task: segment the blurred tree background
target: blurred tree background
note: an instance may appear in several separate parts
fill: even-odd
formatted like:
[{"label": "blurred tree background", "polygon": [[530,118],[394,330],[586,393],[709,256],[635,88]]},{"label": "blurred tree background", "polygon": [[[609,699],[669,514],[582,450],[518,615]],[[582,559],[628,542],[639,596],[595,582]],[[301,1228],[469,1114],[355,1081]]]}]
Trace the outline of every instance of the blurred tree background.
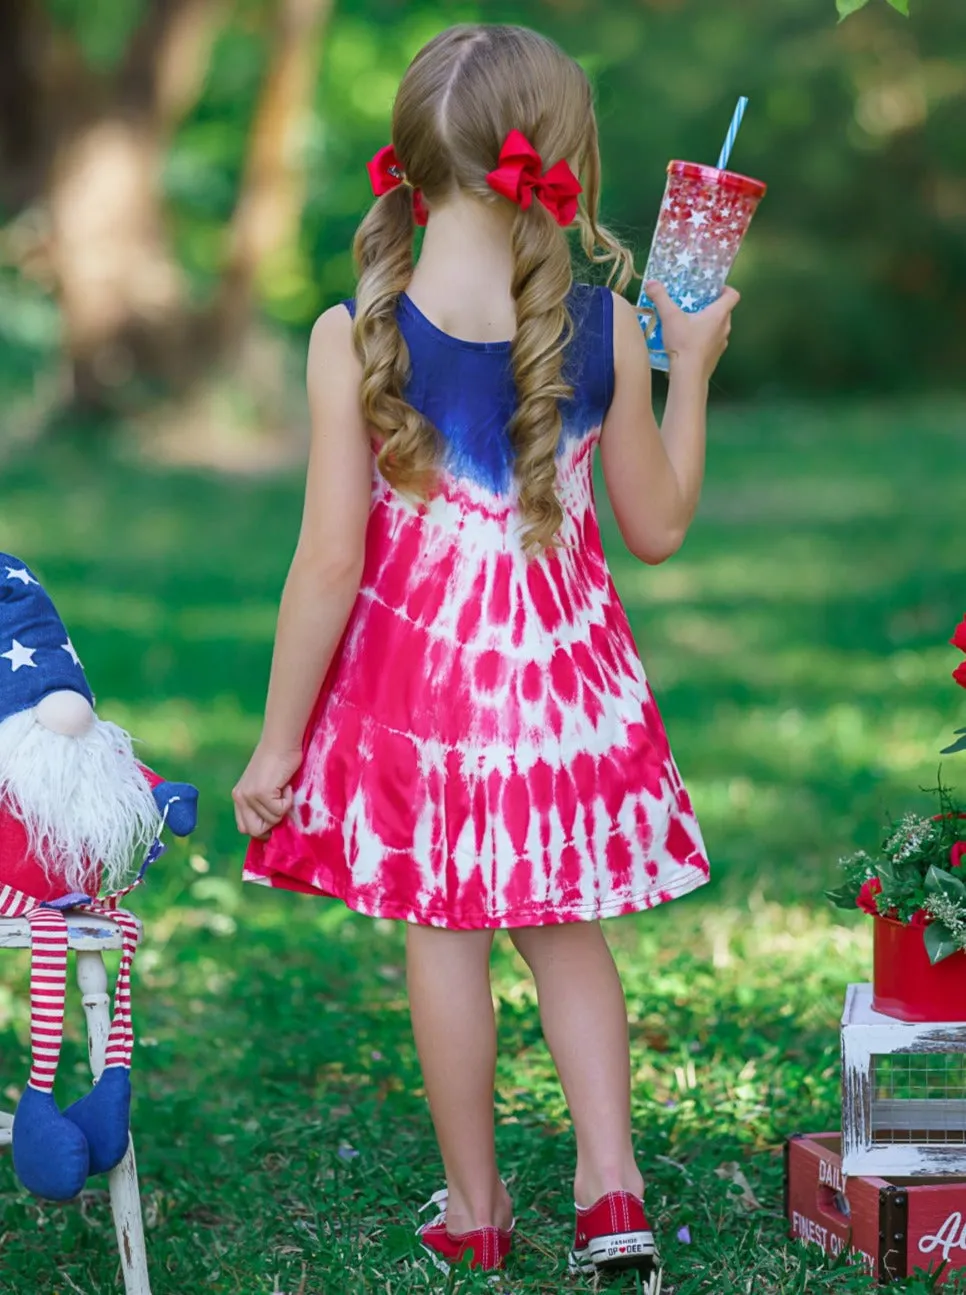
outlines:
[{"label": "blurred tree background", "polygon": [[550,33],[585,64],[598,89],[607,217],[634,247],[643,266],[669,157],[713,161],[739,91],[752,99],[732,165],[769,182],[769,191],[734,273],[747,302],[720,383],[733,396],[951,387],[959,379],[966,341],[966,6],[943,0],[917,6],[911,20],[876,2],[838,26],[828,0],[741,0],[521,0],[480,4],[375,0],[7,0],[0,14],[0,391],[7,405],[6,437],[37,434],[63,413],[135,414],[151,431],[173,407],[183,445],[255,426],[263,439],[291,425],[303,341],[318,311],[352,291],[351,236],[369,198],[364,162],[386,138],[394,88],[412,53],[444,24],[479,19],[528,23]]},{"label": "blurred tree background", "polygon": [[[869,979],[870,925],[826,905],[838,855],[875,847],[884,813],[932,812],[939,749],[963,718],[949,635],[965,609],[961,503],[966,496],[966,3],[913,0],[911,18],[876,0],[837,24],[834,0],[142,0],[0,0],[0,547],[33,564],[49,587],[84,661],[103,716],[128,727],[158,770],[201,787],[199,831],[154,867],[134,906],[146,921],[134,992],[138,1045],[134,1123],[155,1295],[386,1295],[440,1290],[413,1250],[414,1206],[440,1184],[405,1007],[402,924],[371,922],[330,903],[245,887],[229,792],[258,739],[278,598],[297,532],[303,486],[305,340],[317,312],[353,291],[350,239],[370,199],[365,162],[387,139],[392,96],[409,58],[445,24],[480,18],[528,23],[552,34],[588,68],[599,94],[607,219],[645,259],[670,157],[714,162],[738,93],[751,97],[732,165],[770,184],[733,274],[744,295],[732,344],[717,375],[705,496],[683,552],[655,570],[628,557],[601,493],[605,547],[714,860],[713,884],[684,901],[609,927],[631,1008],[635,1112],[668,1287],[684,1295],[872,1294],[872,1282],[788,1243],[781,1217],[781,1142],[790,1132],[839,1127],[838,1019],[846,980]],[[521,1240],[510,1281],[522,1295],[597,1289],[563,1274],[572,1218],[572,1152],[530,982],[506,940],[493,955],[501,1044],[497,1134],[518,1202]],[[25,1197],[0,1157],[0,1295],[117,1291],[104,1179],[93,1179],[79,1203],[54,1209]],[[25,958],[0,958],[0,1107],[13,1109],[27,1075],[29,1015]],[[78,1003],[69,1019],[58,1101],[74,1100],[88,1082]],[[942,770],[954,789],[964,756]]]}]

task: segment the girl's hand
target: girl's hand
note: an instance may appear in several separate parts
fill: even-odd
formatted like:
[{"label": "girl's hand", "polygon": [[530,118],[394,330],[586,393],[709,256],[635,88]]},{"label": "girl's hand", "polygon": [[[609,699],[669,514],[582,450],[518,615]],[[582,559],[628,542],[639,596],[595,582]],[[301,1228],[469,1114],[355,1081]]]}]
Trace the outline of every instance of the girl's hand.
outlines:
[{"label": "girl's hand", "polygon": [[721,298],[697,313],[687,313],[673,302],[662,284],[650,281],[644,287],[657,308],[661,321],[665,348],[671,359],[673,373],[675,366],[685,366],[698,372],[703,381],[709,380],[727,346],[731,327],[731,313],[740,300],[740,294],[731,287],[725,286]]},{"label": "girl's hand", "polygon": [[238,830],[243,834],[262,840],[266,839],[269,833],[291,810],[294,798],[291,781],[302,762],[302,751],[276,751],[258,745],[244,773],[232,793]]}]

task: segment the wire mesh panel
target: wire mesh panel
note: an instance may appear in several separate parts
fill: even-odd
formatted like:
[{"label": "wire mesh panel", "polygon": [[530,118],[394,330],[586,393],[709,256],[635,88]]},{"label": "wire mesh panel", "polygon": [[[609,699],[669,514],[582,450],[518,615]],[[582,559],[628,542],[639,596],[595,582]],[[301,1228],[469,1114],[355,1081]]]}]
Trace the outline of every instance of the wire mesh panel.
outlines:
[{"label": "wire mesh panel", "polygon": [[872,1090],[871,1112],[872,1134],[875,1141],[940,1144],[966,1146],[966,1052],[948,1053],[901,1053],[873,1056],[871,1060]]}]

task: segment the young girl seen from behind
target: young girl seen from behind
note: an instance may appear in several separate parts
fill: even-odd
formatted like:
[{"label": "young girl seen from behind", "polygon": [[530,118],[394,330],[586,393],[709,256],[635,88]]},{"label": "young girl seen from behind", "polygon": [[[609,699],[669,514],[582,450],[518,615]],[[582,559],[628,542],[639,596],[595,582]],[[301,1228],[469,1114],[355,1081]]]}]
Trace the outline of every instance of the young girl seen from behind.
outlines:
[{"label": "young girl seen from behind", "polygon": [[[302,529],[282,600],[262,738],[234,794],[239,829],[253,837],[244,874],[249,881],[340,899],[359,913],[405,921],[411,1018],[447,1182],[438,1217],[420,1230],[433,1259],[498,1269],[512,1247],[513,1207],[494,1156],[495,1027],[488,966],[494,931],[505,928],[535,977],[543,1026],[577,1134],[575,1270],[639,1267],[657,1288],[655,1251],[632,1142],[628,1032],[623,992],[599,919],[648,909],[691,891],[709,878],[702,839],[603,555],[591,485],[596,450],[622,536],[635,557],[656,565],[679,549],[696,508],[703,473],[707,384],[727,341],[734,291],[698,315],[683,315],[654,284],[672,366],[663,427],[653,419],[648,351],[633,307],[611,290],[573,282],[568,228],[574,226],[591,261],[610,263],[618,290],[631,278],[632,259],[599,222],[600,163],[591,89],[581,68],[548,39],[523,28],[483,25],[447,29],[419,53],[399,86],[391,143],[368,164],[376,199],[356,235],[357,297],[322,314],[312,333],[307,370],[313,432]],[[419,260],[414,264],[415,226],[426,225]]]}]

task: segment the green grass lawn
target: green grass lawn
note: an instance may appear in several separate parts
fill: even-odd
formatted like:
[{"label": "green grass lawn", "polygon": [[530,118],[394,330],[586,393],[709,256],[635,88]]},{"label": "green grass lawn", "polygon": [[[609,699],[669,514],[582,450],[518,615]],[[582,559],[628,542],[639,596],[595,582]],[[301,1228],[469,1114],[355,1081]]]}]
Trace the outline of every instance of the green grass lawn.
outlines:
[{"label": "green grass lawn", "polygon": [[[943,745],[962,716],[947,639],[966,606],[966,564],[961,539],[966,477],[962,402],[726,409],[713,416],[708,481],[700,515],[682,553],[660,570],[635,565],[607,528],[614,570],[713,857],[714,883],[689,899],[610,927],[627,986],[634,1051],[636,1123],[650,1206],[674,1295],[869,1291],[868,1281],[786,1241],[781,1210],[781,1142],[791,1132],[838,1128],[838,1018],[847,981],[869,978],[869,929],[828,909],[821,897],[842,852],[875,844],[883,813],[927,806]],[[241,850],[227,795],[257,735],[277,598],[298,525],[300,483],[293,478],[244,479],[148,468],[120,455],[51,443],[5,465],[0,486],[0,546],[41,570],[86,665],[102,711],[143,738],[145,758],[170,776],[193,778],[203,791],[200,827],[189,848],[172,847],[134,903],[148,925],[135,976],[136,1056],[134,1117],[155,1295],[307,1295],[447,1290],[411,1246],[416,1209],[441,1183],[406,1015],[400,929],[317,901],[239,886]],[[567,1277],[573,1149],[527,977],[502,938],[493,959],[502,1046],[498,1099],[500,1156],[518,1202],[519,1242],[503,1288],[511,1292],[592,1291],[594,1283]],[[117,1289],[117,1268],[103,1179],[70,1206],[40,1205],[18,1189],[7,1157],[0,1161],[0,1291],[5,1295],[104,1295]],[[12,1104],[27,1076],[26,962],[7,954],[0,969],[0,1099]],[[58,1095],[68,1101],[85,1086],[80,1006],[74,1002]],[[461,1293],[492,1288],[464,1274],[448,1287]]]}]

